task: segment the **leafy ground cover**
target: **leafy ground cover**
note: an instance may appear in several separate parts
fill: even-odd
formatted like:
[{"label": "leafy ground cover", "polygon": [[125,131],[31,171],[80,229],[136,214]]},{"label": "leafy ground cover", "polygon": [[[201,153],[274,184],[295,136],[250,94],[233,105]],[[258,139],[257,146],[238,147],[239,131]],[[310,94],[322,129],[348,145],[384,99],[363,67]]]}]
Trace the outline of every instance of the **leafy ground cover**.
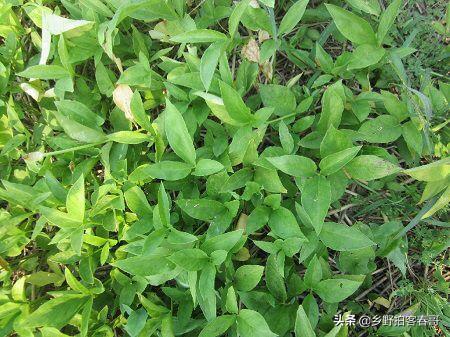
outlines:
[{"label": "leafy ground cover", "polygon": [[[3,0],[0,9],[0,336],[47,337],[241,336],[245,337],[450,336],[448,203],[450,198],[449,119],[450,82],[449,71],[450,6],[444,2],[353,0],[341,1],[231,0],[85,0],[37,1]],[[418,318],[424,315],[436,318],[431,324],[398,324],[398,317]],[[376,319],[387,315],[397,316],[397,325]],[[364,315],[372,319],[368,326],[357,319]]]}]

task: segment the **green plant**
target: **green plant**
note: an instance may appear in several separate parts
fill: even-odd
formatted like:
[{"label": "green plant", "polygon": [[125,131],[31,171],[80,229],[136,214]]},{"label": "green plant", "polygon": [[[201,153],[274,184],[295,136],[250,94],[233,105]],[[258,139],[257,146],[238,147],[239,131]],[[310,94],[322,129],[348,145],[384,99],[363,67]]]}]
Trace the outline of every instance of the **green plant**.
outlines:
[{"label": "green plant", "polygon": [[[396,279],[408,277],[408,237],[422,226],[447,227],[443,216],[449,200],[448,116],[449,84],[446,78],[430,78],[422,88],[415,88],[403,60],[416,51],[408,46],[397,46],[390,35],[403,2],[395,0],[382,9],[377,1],[320,2],[259,0],[215,1],[146,0],[124,1],[103,0],[7,1],[0,5],[0,63],[0,175],[2,179],[0,225],[0,335],[39,336],[223,336],[353,336],[356,328],[333,325],[333,316],[340,312],[372,312],[361,300],[376,294],[378,268],[395,269]],[[443,303],[449,291],[442,285],[443,267],[434,276],[438,280],[431,296],[429,290],[411,290],[414,300],[437,300],[434,311],[442,318],[437,328],[448,333],[448,308]],[[374,335],[389,336],[391,329],[373,329]],[[432,255],[433,262],[449,247],[444,245]],[[408,329],[411,336],[422,336],[425,329]],[[366,207],[371,199],[379,203],[379,208]]]}]

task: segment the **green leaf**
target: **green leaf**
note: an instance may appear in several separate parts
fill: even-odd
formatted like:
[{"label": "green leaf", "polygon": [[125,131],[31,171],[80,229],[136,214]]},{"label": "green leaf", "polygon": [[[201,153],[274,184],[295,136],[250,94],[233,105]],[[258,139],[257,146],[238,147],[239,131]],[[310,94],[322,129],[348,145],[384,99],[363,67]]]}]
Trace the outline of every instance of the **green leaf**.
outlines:
[{"label": "green leaf", "polygon": [[402,130],[400,125],[395,117],[388,115],[381,115],[374,119],[369,120],[362,124],[358,132],[361,133],[364,139],[365,140],[372,143],[389,143],[394,141],[401,136]]},{"label": "green leaf", "polygon": [[239,128],[233,136],[232,142],[230,143],[228,151],[230,159],[232,166],[234,166],[243,163],[247,163],[255,161],[257,157],[257,146],[261,140],[261,132],[265,131],[265,129],[260,129],[255,131],[254,132],[250,126],[243,128]]},{"label": "green leaf", "polygon": [[294,150],[294,141],[292,136],[290,133],[288,128],[284,122],[285,121],[280,121],[278,131],[279,129],[279,135],[280,141],[284,150],[289,154],[290,153]]},{"label": "green leaf", "polygon": [[200,69],[200,77],[202,81],[204,88],[208,92],[216,69],[218,64],[221,53],[222,53],[223,43],[217,42],[210,45],[205,51],[202,57],[201,56],[199,71]]},{"label": "green leaf", "polygon": [[317,131],[324,133],[328,130],[330,126],[337,128],[340,124],[342,116],[344,109],[344,103],[336,88],[330,85],[324,93],[322,99],[322,110],[319,121],[317,127]]},{"label": "green leaf", "polygon": [[226,297],[226,301],[225,305],[226,309],[229,313],[238,314],[239,309],[238,308],[236,293],[232,285],[228,289]]},{"label": "green leaf", "polygon": [[[138,308],[140,309],[131,312],[128,317],[126,325],[122,328],[131,336],[138,336],[143,329],[145,325],[145,320],[147,316],[147,313],[144,308]],[[167,316],[162,319],[162,323],[161,330],[164,335],[172,337],[175,335],[168,335],[167,332],[166,321],[167,323]]]},{"label": "green leaf", "polygon": [[373,155],[362,155],[356,157],[348,163],[344,168],[353,179],[359,179],[367,181],[378,179],[400,172],[401,168],[377,156]]},{"label": "green leaf", "polygon": [[29,78],[33,78],[45,80],[54,79],[61,79],[70,76],[69,72],[64,68],[60,66],[56,65],[34,65],[36,66],[31,66],[21,72],[17,73],[17,77],[18,76]]},{"label": "green leaf", "polygon": [[337,251],[346,251],[357,250],[362,248],[369,247],[376,244],[371,240],[364,234],[360,231],[354,227],[350,227],[346,225],[338,223],[330,222],[325,222],[323,226],[322,230],[319,236],[321,240],[327,247]]},{"label": "green leaf", "polygon": [[445,207],[447,207],[450,202],[450,187],[447,187],[443,193],[438,199],[435,203],[422,217],[422,219],[429,217],[438,211],[444,208]]},{"label": "green leaf", "polygon": [[237,328],[238,334],[242,337],[276,337],[277,335],[272,332],[269,327],[263,316],[257,312],[253,310],[247,309],[242,309],[239,314],[237,318]]},{"label": "green leaf", "polygon": [[238,29],[239,22],[249,6],[250,0],[242,0],[235,6],[229,18],[228,24],[228,28],[231,39],[232,41]]},{"label": "green leaf", "polygon": [[138,216],[152,218],[152,209],[150,205],[144,192],[139,186],[135,186],[130,188],[124,192],[124,196],[128,207],[131,211],[137,214]]},{"label": "green leaf", "polygon": [[307,177],[311,176],[315,173],[317,168],[315,163],[310,159],[306,157],[295,155],[282,155],[284,156],[272,157],[265,158],[274,166],[279,170],[289,175],[296,177]]},{"label": "green leaf", "polygon": [[336,326],[325,335],[323,336],[326,337],[337,337],[339,332],[342,330],[340,329],[344,326]]},{"label": "green leaf", "polygon": [[440,192],[445,189],[446,186],[450,183],[450,179],[446,179],[431,181],[426,183],[422,194],[419,203],[421,203],[431,198],[436,195]]},{"label": "green leaf", "polygon": [[209,321],[213,320],[216,316],[216,293],[214,288],[216,273],[216,268],[213,264],[209,264],[201,271],[200,276],[198,283],[198,295],[199,304],[201,308],[206,319]]},{"label": "green leaf", "polygon": [[171,38],[170,41],[180,43],[211,43],[219,41],[223,42],[227,40],[227,36],[220,32],[214,30],[204,29],[196,29],[198,30],[193,30],[179,34]]},{"label": "green leaf", "polygon": [[303,232],[302,233],[295,217],[290,210],[283,207],[281,207],[272,212],[268,221],[268,224],[273,233],[279,237],[284,239],[294,237],[304,238]]},{"label": "green leaf", "polygon": [[[172,269],[170,262],[165,257],[149,255],[142,256],[135,256],[114,262],[112,265],[132,275],[143,276],[148,276],[162,274]],[[145,266],[145,268],[142,267]]]},{"label": "green leaf", "polygon": [[196,219],[206,221],[211,220],[215,218],[219,215],[228,209],[221,203],[217,201],[208,199],[182,199],[176,201],[177,205],[185,212],[190,216]]},{"label": "green leaf", "polygon": [[76,279],[69,269],[70,268],[65,268],[64,273],[67,284],[74,290],[85,294],[89,294],[90,293],[88,289],[80,282]]},{"label": "green leaf", "polygon": [[352,141],[347,135],[347,134],[342,131],[335,128],[331,125],[327,131],[325,135],[320,144],[320,154],[323,159],[328,156],[346,149],[353,147]]},{"label": "green leaf", "polygon": [[49,284],[60,285],[64,280],[64,276],[61,274],[52,273],[41,271],[37,272],[27,276],[26,281],[26,282],[34,285],[40,287],[42,287]]},{"label": "green leaf", "polygon": [[382,96],[383,98],[383,102],[387,111],[393,116],[396,117],[399,122],[401,122],[409,116],[407,104],[404,102],[398,99],[397,96],[387,91],[381,91]]},{"label": "green leaf", "polygon": [[119,131],[107,135],[108,140],[111,141],[123,144],[138,144],[146,142],[152,142],[153,138],[146,134],[135,131]]},{"label": "green leaf", "polygon": [[201,244],[201,249],[210,255],[213,251],[220,250],[229,251],[241,240],[243,233],[242,229],[233,231],[214,236],[206,239],[202,245]]},{"label": "green leaf", "polygon": [[277,262],[276,255],[272,254],[267,258],[265,276],[267,288],[276,299],[281,302],[285,302],[287,298],[286,287],[282,276],[279,271],[279,266]]},{"label": "green leaf", "polygon": [[300,305],[297,311],[296,315],[295,326],[294,331],[295,329],[295,336],[298,337],[314,337],[316,336],[310,322],[302,305]]},{"label": "green leaf", "polygon": [[152,74],[147,64],[140,63],[127,68],[121,75],[116,84],[126,84],[132,86],[151,87],[152,79]]},{"label": "green leaf", "polygon": [[233,81],[233,75],[230,68],[228,63],[228,59],[226,53],[222,53],[219,59],[219,71],[222,82],[223,81],[231,85]]},{"label": "green leaf", "polygon": [[313,84],[312,83],[312,88],[316,88],[324,86],[326,84],[332,80],[333,76],[329,74],[323,74],[325,75],[321,75],[316,79],[315,80]]},{"label": "green leaf", "polygon": [[[81,225],[81,221],[77,219],[66,213],[60,211],[56,209],[50,208],[44,206],[40,206],[39,209],[40,213],[53,224],[61,228],[79,228]],[[83,215],[84,217],[84,212]]]},{"label": "green leaf", "polygon": [[305,285],[312,289],[321,280],[323,276],[323,272],[321,264],[319,260],[315,254],[310,261],[307,267],[307,269],[304,278]]},{"label": "green leaf", "polygon": [[398,77],[402,83],[402,84],[406,86],[409,82],[409,78],[403,63],[401,59],[399,54],[392,52],[388,54],[390,64],[395,73]]},{"label": "green leaf", "polygon": [[151,164],[146,164],[142,165],[133,171],[130,175],[129,179],[134,182],[136,182],[154,179],[161,179],[171,181],[182,179],[188,176],[192,169],[191,165],[186,163],[171,161],[162,161],[157,163]]},{"label": "green leaf", "polygon": [[[228,252],[224,250],[218,250],[211,253],[211,262],[216,266],[220,266],[226,259],[228,255]],[[233,295],[235,298],[234,290],[232,295],[230,293],[226,296],[230,295],[231,296]],[[227,309],[228,312],[235,313],[235,311],[230,311],[232,310]],[[236,312],[237,314],[237,310],[236,308]],[[228,297],[227,300],[228,302]]]},{"label": "green leaf", "polygon": [[283,185],[280,179],[276,170],[274,169],[268,169],[261,167],[256,167],[254,181],[262,186],[266,191],[274,193],[286,193],[287,191]]},{"label": "green leaf", "polygon": [[154,131],[153,130],[149,119],[145,112],[140,93],[136,90],[133,94],[130,104],[130,110],[134,119],[141,127],[150,132]]},{"label": "green leaf", "polygon": [[423,146],[423,141],[422,134],[418,129],[414,123],[410,120],[402,125],[402,135],[409,148],[414,151],[418,154],[422,154]]},{"label": "green leaf", "polygon": [[247,234],[251,234],[255,232],[266,225],[268,221],[270,212],[269,208],[268,208],[264,206],[257,206],[250,214],[247,220],[246,229]]},{"label": "green leaf", "polygon": [[377,16],[379,15],[381,10],[379,2],[376,0],[366,0],[368,1],[362,0],[345,0],[354,8],[363,11],[363,12]]},{"label": "green leaf", "polygon": [[108,71],[101,61],[96,64],[95,71],[95,76],[97,84],[98,87],[100,92],[108,97],[111,97],[114,90],[114,85],[109,76]]},{"label": "green leaf", "polygon": [[196,155],[195,150],[192,139],[189,133],[182,115],[172,103],[166,98],[166,106],[164,119],[165,123],[165,130],[169,144],[176,154],[185,161],[190,164],[195,165]]},{"label": "green leaf", "polygon": [[243,265],[236,270],[234,277],[234,282],[235,286],[238,291],[250,291],[258,285],[262,276],[264,271],[264,267],[259,265]]},{"label": "green leaf", "polygon": [[426,181],[428,182],[442,180],[450,175],[450,158],[446,158],[442,159],[429,164],[420,166],[403,171],[412,177],[417,180],[422,181]]},{"label": "green leaf", "polygon": [[55,104],[58,110],[61,114],[82,124],[88,126],[100,126],[104,123],[104,119],[100,116],[91,111],[87,106],[77,101],[67,100],[56,101]]},{"label": "green leaf", "polygon": [[386,8],[381,15],[377,33],[377,40],[379,45],[383,44],[383,42],[390,29],[393,24],[401,6],[403,1],[401,0],[393,0],[391,4]]},{"label": "green leaf", "polygon": [[159,186],[158,192],[157,194],[158,206],[157,204],[158,208],[159,217],[163,226],[168,227],[170,226],[170,203],[163,183],[161,182]]},{"label": "green leaf", "polygon": [[370,44],[374,45],[378,43],[374,32],[372,28],[368,22],[362,18],[357,15],[342,8],[338,6],[330,4],[325,4],[328,11],[332,17],[334,22],[339,30],[347,39],[356,44]]},{"label": "green leaf", "polygon": [[342,301],[350,296],[359,288],[363,281],[364,277],[359,277],[353,281],[353,279],[337,278],[329,279],[319,282],[315,288],[315,292],[327,303],[337,303]]},{"label": "green leaf", "polygon": [[84,177],[82,173],[77,181],[73,185],[67,193],[66,206],[67,211],[70,217],[81,222],[82,222],[84,218],[85,208],[85,196],[84,181]]},{"label": "green leaf", "polygon": [[297,253],[298,253],[302,245],[302,244],[305,240],[305,238],[289,238],[285,240],[284,240],[282,244],[282,249],[285,255],[289,257],[291,257]]},{"label": "green leaf", "polygon": [[330,182],[324,177],[320,175],[317,175],[309,179],[307,179],[303,187],[301,197],[302,204],[312,223],[317,234],[320,233],[331,202],[331,189]]},{"label": "green leaf", "polygon": [[294,112],[296,108],[296,99],[294,94],[290,89],[285,86],[273,84],[266,85],[260,85],[260,95],[263,103],[265,107],[269,107],[274,108],[274,114],[278,116],[284,116],[290,114]]},{"label": "green leaf", "polygon": [[331,73],[333,69],[334,65],[332,57],[328,54],[318,42],[316,42],[316,47],[315,52],[316,50],[315,58],[316,62],[322,70],[326,73]]},{"label": "green leaf", "polygon": [[57,329],[52,327],[43,327],[39,329],[42,335],[42,337],[68,337],[70,336],[61,332]]},{"label": "green leaf", "polygon": [[81,142],[90,143],[100,143],[106,141],[106,135],[102,132],[96,129],[91,128],[81,124],[63,115],[56,111],[52,111],[58,122],[58,123],[64,130],[67,135],[72,138]]},{"label": "green leaf", "polygon": [[236,316],[234,315],[223,315],[218,317],[217,317],[212,320],[206,324],[207,325],[203,328],[198,337],[215,337],[223,335],[235,322],[236,320]]},{"label": "green leaf", "polygon": [[25,292],[25,283],[26,279],[25,277],[21,277],[20,279],[15,282],[11,289],[11,296],[13,300],[19,302],[23,302],[27,301],[27,300]]},{"label": "green leaf", "polygon": [[351,59],[348,65],[348,70],[361,69],[365,68],[378,63],[382,59],[385,54],[385,49],[380,47],[368,44],[364,44],[359,46],[353,51]]},{"label": "green leaf", "polygon": [[232,125],[241,126],[245,124],[237,121],[231,117],[229,113],[226,109],[223,101],[220,97],[206,93],[200,92],[195,92],[195,95],[199,96],[203,98],[213,114],[223,122]]},{"label": "green leaf", "polygon": [[75,294],[65,294],[61,296],[47,301],[40,306],[37,310],[33,312],[23,320],[21,322],[21,327],[26,328],[34,328],[40,326],[54,327],[59,329],[65,326],[69,321],[81,308],[87,301],[89,297],[85,295]]},{"label": "green leaf", "polygon": [[302,300],[302,305],[307,315],[313,329],[317,326],[319,319],[319,307],[315,298],[312,293],[310,293]]},{"label": "green leaf", "polygon": [[230,86],[224,82],[220,81],[220,88],[225,107],[231,117],[235,120],[242,123],[248,123],[254,120],[254,118],[251,113],[249,108],[245,104],[240,95]]},{"label": "green leaf", "polygon": [[208,255],[203,251],[199,249],[186,249],[180,250],[171,255],[168,259],[179,266],[188,271],[196,271],[200,270],[205,267],[209,260]]},{"label": "green leaf", "polygon": [[319,166],[322,174],[327,176],[334,173],[338,171],[348,163],[355,157],[362,147],[363,146],[357,146],[349,148],[343,150],[329,155],[320,161]]},{"label": "green leaf", "polygon": [[309,0],[298,0],[291,6],[282,19],[278,30],[278,34],[281,35],[290,33],[300,21],[304,13]]},{"label": "green leaf", "polygon": [[219,162],[211,159],[200,159],[196,165],[194,172],[191,174],[198,176],[206,176],[217,173],[218,172],[224,169],[224,165]]}]

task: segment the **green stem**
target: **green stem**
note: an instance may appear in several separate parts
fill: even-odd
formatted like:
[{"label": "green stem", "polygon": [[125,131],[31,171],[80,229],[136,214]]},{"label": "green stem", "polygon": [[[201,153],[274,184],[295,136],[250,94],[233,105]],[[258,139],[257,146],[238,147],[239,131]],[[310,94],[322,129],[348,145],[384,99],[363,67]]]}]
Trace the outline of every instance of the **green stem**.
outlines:
[{"label": "green stem", "polygon": [[103,144],[107,141],[101,141],[103,142],[92,143],[78,146],[66,149],[50,152],[44,153],[44,157],[57,155],[75,151],[84,149],[92,147]]},{"label": "green stem", "polygon": [[269,121],[266,123],[268,124],[274,123],[291,117],[293,117],[295,116],[299,113],[296,112],[289,114]]},{"label": "green stem", "polygon": [[443,78],[448,79],[450,78],[449,76],[443,75],[439,73],[431,71],[430,73],[433,75],[435,75],[435,76]]},{"label": "green stem", "polygon": [[[267,10],[271,21],[273,33],[273,38],[276,46],[277,45],[278,47],[278,35],[276,22],[275,15],[273,9],[274,8],[266,7]],[[276,51],[275,51],[272,57],[272,69],[275,69],[276,63]]]},{"label": "green stem", "polygon": [[277,33],[277,28],[274,11],[273,8],[269,7],[266,7],[271,21],[274,38],[274,41],[277,42],[278,36],[277,37],[278,31]]}]

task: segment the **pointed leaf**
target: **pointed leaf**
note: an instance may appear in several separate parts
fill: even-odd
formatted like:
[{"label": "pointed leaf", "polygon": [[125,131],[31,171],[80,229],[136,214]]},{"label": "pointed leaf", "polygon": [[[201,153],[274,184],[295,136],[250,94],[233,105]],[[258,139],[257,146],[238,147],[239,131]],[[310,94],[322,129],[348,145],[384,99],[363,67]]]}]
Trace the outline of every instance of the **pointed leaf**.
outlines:
[{"label": "pointed leaf", "polygon": [[196,156],[195,150],[192,139],[189,133],[182,115],[172,103],[166,98],[165,121],[165,130],[169,144],[177,155],[181,158],[188,163],[193,165],[195,164]]},{"label": "pointed leaf", "polygon": [[356,44],[376,44],[377,40],[374,32],[372,28],[368,22],[359,16],[340,7],[335,5],[330,4],[326,4],[326,8],[332,17],[334,22],[339,30],[347,39]]},{"label": "pointed leaf", "polygon": [[278,31],[279,35],[287,34],[291,32],[302,18],[309,0],[298,0],[292,5],[286,13],[281,21]]},{"label": "pointed leaf", "polygon": [[66,205],[67,211],[71,217],[81,222],[82,222],[84,218],[85,208],[85,196],[84,181],[84,177],[82,173],[77,181],[73,185],[70,189],[67,194]]}]

